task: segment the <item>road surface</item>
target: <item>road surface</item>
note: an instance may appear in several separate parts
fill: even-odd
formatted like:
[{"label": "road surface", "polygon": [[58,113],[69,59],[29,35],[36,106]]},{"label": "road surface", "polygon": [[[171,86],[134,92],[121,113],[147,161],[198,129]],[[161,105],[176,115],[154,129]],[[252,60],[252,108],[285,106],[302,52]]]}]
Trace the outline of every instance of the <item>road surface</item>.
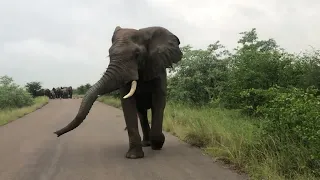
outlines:
[{"label": "road surface", "polygon": [[0,127],[0,180],[211,180],[230,180],[247,179],[237,174],[229,169],[225,168],[220,164],[214,163],[212,159],[202,154],[200,150],[181,142],[175,137],[167,133],[165,145],[161,151],[154,151],[149,147],[144,147],[145,158],[133,160],[124,158],[124,155],[128,147],[128,140],[127,133],[124,129],[125,125],[123,115],[121,110],[106,105],[96,101],[87,118],[77,129],[58,138],[52,133],[56,130],[64,126],[73,119],[77,112],[80,105],[81,99],[58,99],[54,100],[50,100],[50,103],[38,110],[6,125]]}]

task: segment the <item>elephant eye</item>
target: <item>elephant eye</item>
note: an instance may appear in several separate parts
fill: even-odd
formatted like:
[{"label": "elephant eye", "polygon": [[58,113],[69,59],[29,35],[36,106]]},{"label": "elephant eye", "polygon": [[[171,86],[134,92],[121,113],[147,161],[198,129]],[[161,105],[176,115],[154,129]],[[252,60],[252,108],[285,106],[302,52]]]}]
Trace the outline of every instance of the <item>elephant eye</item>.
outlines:
[{"label": "elephant eye", "polygon": [[140,52],[140,51],[137,47],[133,52],[133,56],[136,58],[139,56]]},{"label": "elephant eye", "polygon": [[130,38],[133,42],[138,43],[139,39],[139,36],[137,35],[132,35],[134,36],[130,36],[132,37]]}]

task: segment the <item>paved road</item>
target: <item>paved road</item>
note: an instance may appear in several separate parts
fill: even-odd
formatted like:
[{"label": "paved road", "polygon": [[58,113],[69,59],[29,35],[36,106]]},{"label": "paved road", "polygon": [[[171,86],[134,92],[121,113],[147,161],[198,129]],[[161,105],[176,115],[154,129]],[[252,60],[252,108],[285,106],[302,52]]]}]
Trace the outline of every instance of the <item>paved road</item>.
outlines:
[{"label": "paved road", "polygon": [[153,151],[148,147],[144,148],[146,158],[134,160],[123,158],[128,146],[128,142],[127,133],[124,129],[125,125],[121,110],[96,102],[87,118],[83,124],[73,131],[58,138],[52,133],[56,130],[67,124],[76,114],[81,101],[80,99],[64,99],[62,100],[50,100],[49,104],[38,110],[4,126],[0,127],[0,180],[152,180],[208,180],[212,179],[219,180],[234,180],[243,179],[245,178],[213,162],[211,158],[205,156],[196,148],[192,148],[188,145],[179,141],[176,137],[166,134],[166,142],[162,151]]}]

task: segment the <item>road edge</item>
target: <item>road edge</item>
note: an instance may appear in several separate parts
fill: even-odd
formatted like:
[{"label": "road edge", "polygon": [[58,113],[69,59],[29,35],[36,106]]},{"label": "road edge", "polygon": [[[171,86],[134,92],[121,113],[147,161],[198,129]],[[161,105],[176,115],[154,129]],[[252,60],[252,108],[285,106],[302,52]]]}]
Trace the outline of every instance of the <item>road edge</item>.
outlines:
[{"label": "road edge", "polygon": [[47,97],[45,101],[33,104],[33,105],[20,108],[15,109],[12,111],[17,111],[29,108],[31,109],[25,112],[20,115],[15,116],[15,115],[4,123],[2,125],[0,122],[0,127],[7,125],[22,118],[23,117],[36,111],[42,108],[48,104],[49,104],[49,100]]}]

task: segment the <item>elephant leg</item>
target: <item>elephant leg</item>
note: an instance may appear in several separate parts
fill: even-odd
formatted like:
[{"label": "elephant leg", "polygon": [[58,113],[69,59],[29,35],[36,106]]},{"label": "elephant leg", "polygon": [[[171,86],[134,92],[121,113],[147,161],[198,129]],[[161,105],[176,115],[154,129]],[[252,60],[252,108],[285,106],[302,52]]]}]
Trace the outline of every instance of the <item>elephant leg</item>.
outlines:
[{"label": "elephant leg", "polygon": [[143,134],[142,146],[146,147],[149,146],[150,146],[150,137],[149,139],[150,127],[148,121],[147,113],[147,109],[144,109],[138,108],[138,114],[142,130]]},{"label": "elephant leg", "polygon": [[151,125],[150,136],[151,148],[154,150],[159,150],[162,148],[165,141],[165,137],[162,131],[163,121],[163,116],[166,103],[166,79],[164,78],[160,78],[155,82],[156,86],[156,88],[152,95],[152,105],[151,109],[152,113],[152,120]]},{"label": "elephant leg", "polygon": [[[142,158],[144,157],[144,153],[142,147],[141,139],[138,128],[138,121],[135,97],[131,97],[126,99],[121,98],[121,103],[123,111],[129,139],[129,149],[126,154],[126,158],[133,159]],[[120,92],[122,97],[126,95],[129,91],[130,87],[125,87],[120,89]]]}]

